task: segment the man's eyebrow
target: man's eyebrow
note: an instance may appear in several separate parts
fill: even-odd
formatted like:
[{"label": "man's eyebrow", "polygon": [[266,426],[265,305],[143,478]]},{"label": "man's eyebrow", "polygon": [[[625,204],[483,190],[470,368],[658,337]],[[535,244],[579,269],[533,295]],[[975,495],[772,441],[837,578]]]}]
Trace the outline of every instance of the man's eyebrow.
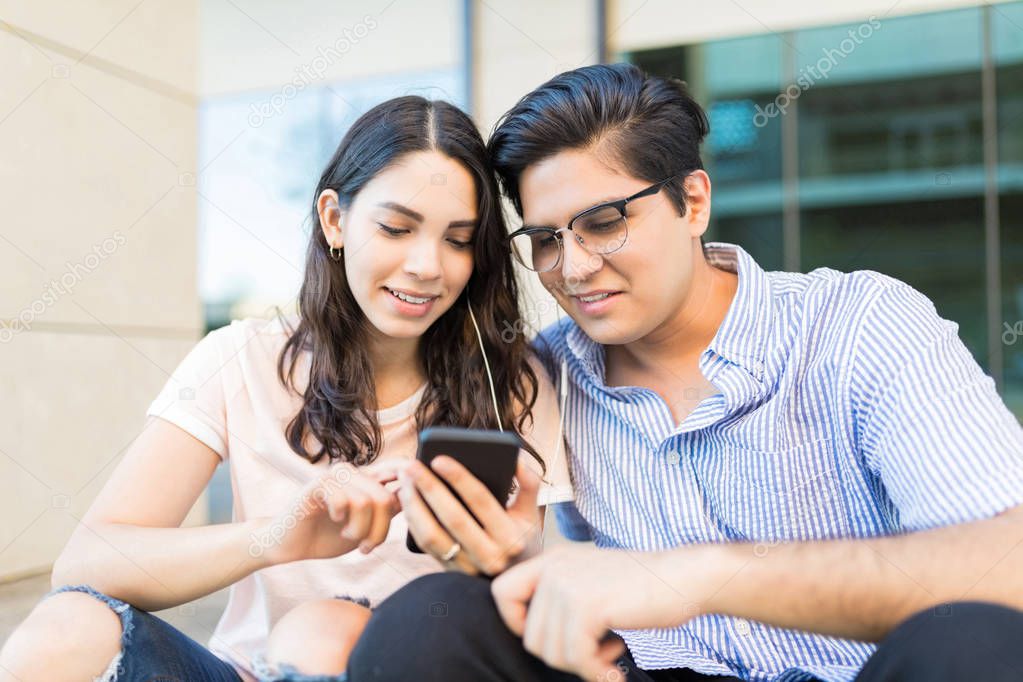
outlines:
[{"label": "man's eyebrow", "polygon": [[[598,201],[574,213],[573,214],[573,218],[587,211],[613,203],[621,200],[623,197],[616,198],[612,197]],[[553,225],[533,224],[523,224],[520,229],[545,229],[556,230],[559,228]]]}]

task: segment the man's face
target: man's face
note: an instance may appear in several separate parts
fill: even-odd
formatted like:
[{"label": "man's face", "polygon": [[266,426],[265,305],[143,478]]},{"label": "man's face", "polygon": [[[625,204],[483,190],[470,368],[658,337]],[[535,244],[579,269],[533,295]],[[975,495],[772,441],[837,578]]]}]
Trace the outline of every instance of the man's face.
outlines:
[{"label": "man's face", "polygon": [[[590,253],[566,232],[561,261],[555,269],[539,275],[541,282],[586,334],[604,345],[628,344],[647,337],[678,314],[691,288],[694,251],[700,249],[699,237],[706,230],[709,213],[710,184],[704,171],[696,171],[686,179],[686,188],[692,199],[684,216],[679,217],[677,208],[665,191],[630,202],[626,208],[628,239],[619,250],[603,256]],[[590,150],[566,150],[526,168],[519,179],[524,225],[563,228],[577,213],[602,202],[623,199],[648,187],[652,181],[633,177]]]}]

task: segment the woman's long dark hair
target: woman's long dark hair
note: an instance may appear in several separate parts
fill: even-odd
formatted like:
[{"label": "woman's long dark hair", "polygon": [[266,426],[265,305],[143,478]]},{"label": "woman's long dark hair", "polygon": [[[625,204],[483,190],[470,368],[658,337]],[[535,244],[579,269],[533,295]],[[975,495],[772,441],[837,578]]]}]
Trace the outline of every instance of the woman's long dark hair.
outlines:
[{"label": "woman's long dark hair", "polygon": [[[313,198],[311,237],[307,249],[304,279],[299,296],[299,320],[278,357],[278,375],[283,384],[296,390],[294,371],[301,351],[311,351],[311,368],[303,406],[286,428],[286,437],[294,452],[314,463],[324,458],[363,465],[373,461],[381,448],[381,432],[375,417],[375,383],[367,347],[369,323],[351,292],[345,273],[343,247],[340,261],[331,260],[319,220],[316,200],[324,190],[336,190],[342,209],[349,207],[357,193],[373,178],[405,154],[434,149],[461,163],[474,178],[479,221],[474,238],[474,267],[467,286],[457,300],[421,337],[418,354],[429,383],[416,412],[417,429],[438,425],[484,428],[497,428],[481,352],[466,306],[467,295],[475,311],[491,368],[503,425],[522,431],[536,401],[538,379],[528,361],[531,351],[522,334],[508,342],[502,338],[500,323],[519,319],[518,291],[510,256],[502,241],[506,233],[496,181],[488,162],[485,145],[472,119],[451,104],[407,95],[384,102],[361,116],[347,132],[321,176]],[[321,444],[317,452],[307,451],[305,438],[311,433]],[[544,465],[533,447],[525,447]]]}]

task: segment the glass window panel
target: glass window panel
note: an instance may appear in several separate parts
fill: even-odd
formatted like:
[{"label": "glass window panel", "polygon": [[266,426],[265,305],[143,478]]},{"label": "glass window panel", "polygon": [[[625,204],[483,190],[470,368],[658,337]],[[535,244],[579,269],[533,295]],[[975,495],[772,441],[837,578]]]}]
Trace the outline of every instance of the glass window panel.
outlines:
[{"label": "glass window panel", "polygon": [[995,56],[997,101],[1000,210],[1000,240],[1002,317],[999,327],[1004,356],[1003,392],[1006,402],[1019,418],[1023,419],[1023,313],[1023,1],[990,6],[992,25],[992,51]]},{"label": "glass window panel", "polygon": [[843,271],[874,270],[906,282],[931,298],[941,316],[959,323],[960,336],[981,364],[986,365],[986,329],[983,209],[983,198],[975,197],[943,200],[867,204],[853,207],[843,206],[807,210],[802,213],[802,257],[805,270],[827,267]]}]

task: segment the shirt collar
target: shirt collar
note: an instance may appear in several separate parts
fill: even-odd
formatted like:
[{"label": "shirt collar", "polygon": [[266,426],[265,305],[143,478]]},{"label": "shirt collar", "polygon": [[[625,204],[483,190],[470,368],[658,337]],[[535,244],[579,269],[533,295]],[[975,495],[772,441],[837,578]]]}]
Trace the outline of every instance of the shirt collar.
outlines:
[{"label": "shirt collar", "polygon": [[[712,241],[704,246],[705,257],[712,266],[737,274],[739,280],[737,291],[723,321],[702,357],[715,354],[747,371],[762,389],[767,377],[767,344],[774,313],[771,286],[766,273],[744,249],[736,245]],[[566,340],[569,352],[582,363],[597,384],[604,387],[604,349],[584,333],[581,328],[570,320]]]},{"label": "shirt collar", "polygon": [[705,244],[705,255],[709,264],[738,275],[738,288],[733,300],[717,332],[711,341],[706,352],[712,352],[745,369],[759,381],[764,381],[767,368],[767,343],[774,314],[772,293],[769,279],[764,271],[746,251],[737,245],[717,242]]}]

